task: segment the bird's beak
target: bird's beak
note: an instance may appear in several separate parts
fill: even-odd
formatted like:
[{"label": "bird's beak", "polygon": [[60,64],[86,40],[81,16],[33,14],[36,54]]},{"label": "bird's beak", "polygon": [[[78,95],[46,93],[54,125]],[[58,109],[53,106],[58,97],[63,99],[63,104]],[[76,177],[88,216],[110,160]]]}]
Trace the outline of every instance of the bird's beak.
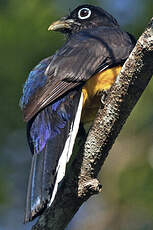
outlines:
[{"label": "bird's beak", "polygon": [[64,17],[59,20],[54,22],[49,26],[48,30],[56,31],[60,31],[66,29],[71,29],[72,25],[74,22],[74,20],[72,19],[66,19],[66,17]]}]

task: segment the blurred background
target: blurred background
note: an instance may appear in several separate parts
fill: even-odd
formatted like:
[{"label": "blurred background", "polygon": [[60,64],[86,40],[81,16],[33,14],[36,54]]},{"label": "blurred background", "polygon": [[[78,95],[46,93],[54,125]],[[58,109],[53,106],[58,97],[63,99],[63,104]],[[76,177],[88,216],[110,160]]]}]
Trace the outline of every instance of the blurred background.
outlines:
[{"label": "blurred background", "polygon": [[[98,1],[54,0],[0,0],[0,77],[1,81],[0,88],[0,230],[30,230],[33,222],[24,226],[23,221],[27,182],[30,166],[31,157],[26,140],[25,129],[25,125],[22,119],[22,114],[18,105],[22,92],[22,88],[29,71],[42,59],[54,53],[64,42],[64,38],[61,34],[48,32],[47,29],[51,22],[66,14],[80,4],[85,3],[91,3],[102,7],[114,15],[121,25],[123,29],[133,34],[138,38],[153,15],[153,0],[104,0]],[[151,81],[132,113],[112,149],[99,176],[100,181],[103,185],[102,193],[93,197],[81,207],[67,228],[67,230],[85,230],[89,229],[102,230],[149,230],[153,229],[153,81]]]}]

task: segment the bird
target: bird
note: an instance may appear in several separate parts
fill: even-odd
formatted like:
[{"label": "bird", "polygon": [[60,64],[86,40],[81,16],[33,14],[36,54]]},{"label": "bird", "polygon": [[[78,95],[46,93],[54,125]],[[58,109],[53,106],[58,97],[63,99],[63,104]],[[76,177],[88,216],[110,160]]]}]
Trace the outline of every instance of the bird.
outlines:
[{"label": "bird", "polygon": [[80,126],[93,121],[100,106],[104,102],[101,100],[102,96],[107,94],[119,73],[122,67],[135,45],[136,41],[133,35],[122,30],[116,19],[109,13],[100,7],[88,4],[84,4],[77,7],[66,16],[63,17],[50,25],[48,30],[60,32],[65,35],[65,43],[51,56],[44,59],[31,70],[23,88],[23,93],[20,100],[20,106],[23,112],[23,116],[27,126],[27,139],[32,155],[32,160],[27,192],[27,197],[25,213],[25,223],[29,222],[39,215],[54,202],[58,188],[64,179],[67,164],[71,158],[74,145],[78,132]]}]

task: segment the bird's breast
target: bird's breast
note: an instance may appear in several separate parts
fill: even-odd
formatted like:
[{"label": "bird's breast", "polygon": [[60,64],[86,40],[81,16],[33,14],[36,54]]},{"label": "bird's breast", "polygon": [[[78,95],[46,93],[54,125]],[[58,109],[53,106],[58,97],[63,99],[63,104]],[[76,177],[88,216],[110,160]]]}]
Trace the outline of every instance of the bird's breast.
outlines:
[{"label": "bird's breast", "polygon": [[85,123],[92,121],[95,118],[96,114],[101,102],[101,92],[103,91],[107,91],[111,87],[120,71],[122,67],[123,66],[115,66],[117,67],[110,68],[96,74],[88,80],[85,84],[82,89],[83,95],[83,107],[81,119],[82,122]]}]

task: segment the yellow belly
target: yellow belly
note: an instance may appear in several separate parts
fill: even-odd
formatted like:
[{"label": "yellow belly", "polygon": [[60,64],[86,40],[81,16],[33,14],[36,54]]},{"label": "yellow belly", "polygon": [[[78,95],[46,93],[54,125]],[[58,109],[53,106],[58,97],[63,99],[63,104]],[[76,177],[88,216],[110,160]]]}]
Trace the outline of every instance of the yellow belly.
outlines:
[{"label": "yellow belly", "polygon": [[98,73],[89,79],[85,84],[82,89],[83,95],[83,108],[82,112],[81,121],[84,123],[92,121],[95,118],[96,114],[101,102],[100,101],[101,97],[100,93],[105,90],[106,92],[111,87],[120,71],[122,67],[123,66],[118,66],[108,69],[107,69],[99,73]]}]

